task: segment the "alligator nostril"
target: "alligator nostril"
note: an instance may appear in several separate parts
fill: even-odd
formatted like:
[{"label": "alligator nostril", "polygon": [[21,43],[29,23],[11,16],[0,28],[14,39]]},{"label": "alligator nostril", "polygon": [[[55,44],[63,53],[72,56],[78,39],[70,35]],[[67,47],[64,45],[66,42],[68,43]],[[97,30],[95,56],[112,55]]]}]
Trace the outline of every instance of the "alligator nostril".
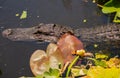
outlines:
[{"label": "alligator nostril", "polygon": [[3,31],[2,34],[4,36],[8,36],[12,33],[12,29],[7,29]]}]

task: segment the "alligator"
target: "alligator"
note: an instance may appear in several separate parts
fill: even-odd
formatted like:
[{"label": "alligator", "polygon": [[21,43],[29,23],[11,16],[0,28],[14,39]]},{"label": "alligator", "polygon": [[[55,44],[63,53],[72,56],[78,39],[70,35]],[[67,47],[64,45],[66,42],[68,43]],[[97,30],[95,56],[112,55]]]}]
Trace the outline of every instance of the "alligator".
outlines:
[{"label": "alligator", "polygon": [[36,40],[44,42],[57,42],[58,40],[61,36],[62,35],[66,33],[69,33],[76,36],[77,37],[83,42],[88,43],[102,43],[100,42],[104,43],[113,44],[117,45],[116,44],[120,46],[120,25],[118,24],[111,24],[103,26],[99,26],[92,28],[84,28],[74,29],[68,26],[64,26],[56,24],[46,24],[40,23],[39,25],[28,28],[17,28],[5,29],[2,33],[3,36],[11,40],[16,41],[24,41],[33,40],[37,41]]}]

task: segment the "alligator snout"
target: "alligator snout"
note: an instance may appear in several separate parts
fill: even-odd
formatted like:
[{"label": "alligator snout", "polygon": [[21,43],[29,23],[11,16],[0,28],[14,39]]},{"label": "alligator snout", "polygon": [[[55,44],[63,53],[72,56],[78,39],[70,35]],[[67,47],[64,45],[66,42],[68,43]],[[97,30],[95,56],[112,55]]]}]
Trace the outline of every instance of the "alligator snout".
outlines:
[{"label": "alligator snout", "polygon": [[4,37],[7,37],[12,34],[12,29],[7,29],[3,31],[2,34]]}]

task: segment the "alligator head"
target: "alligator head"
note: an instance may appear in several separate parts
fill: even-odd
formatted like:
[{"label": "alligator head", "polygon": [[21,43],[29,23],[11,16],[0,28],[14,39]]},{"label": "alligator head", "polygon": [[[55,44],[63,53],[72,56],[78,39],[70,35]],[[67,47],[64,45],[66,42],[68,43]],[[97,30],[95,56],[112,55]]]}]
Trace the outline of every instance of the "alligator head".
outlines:
[{"label": "alligator head", "polygon": [[3,36],[13,41],[21,41],[36,40],[50,42],[57,42],[57,41],[61,35],[65,33],[69,33],[73,34],[73,31],[70,27],[58,25],[59,24],[44,24],[42,23],[37,26],[32,27],[28,28],[19,28],[7,29],[2,32]]}]

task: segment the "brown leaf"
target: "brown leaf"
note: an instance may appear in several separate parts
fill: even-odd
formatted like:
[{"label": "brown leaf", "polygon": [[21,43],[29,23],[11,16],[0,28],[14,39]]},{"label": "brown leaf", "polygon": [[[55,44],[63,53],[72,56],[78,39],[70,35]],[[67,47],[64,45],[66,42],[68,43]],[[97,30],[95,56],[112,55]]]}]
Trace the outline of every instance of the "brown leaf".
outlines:
[{"label": "brown leaf", "polygon": [[73,59],[74,58],[72,54],[70,53],[73,51],[83,49],[83,43],[76,37],[68,33],[67,33],[63,35],[57,43],[58,47],[62,53],[63,54],[63,58],[66,60],[63,62],[69,62],[67,61],[71,62]]}]

